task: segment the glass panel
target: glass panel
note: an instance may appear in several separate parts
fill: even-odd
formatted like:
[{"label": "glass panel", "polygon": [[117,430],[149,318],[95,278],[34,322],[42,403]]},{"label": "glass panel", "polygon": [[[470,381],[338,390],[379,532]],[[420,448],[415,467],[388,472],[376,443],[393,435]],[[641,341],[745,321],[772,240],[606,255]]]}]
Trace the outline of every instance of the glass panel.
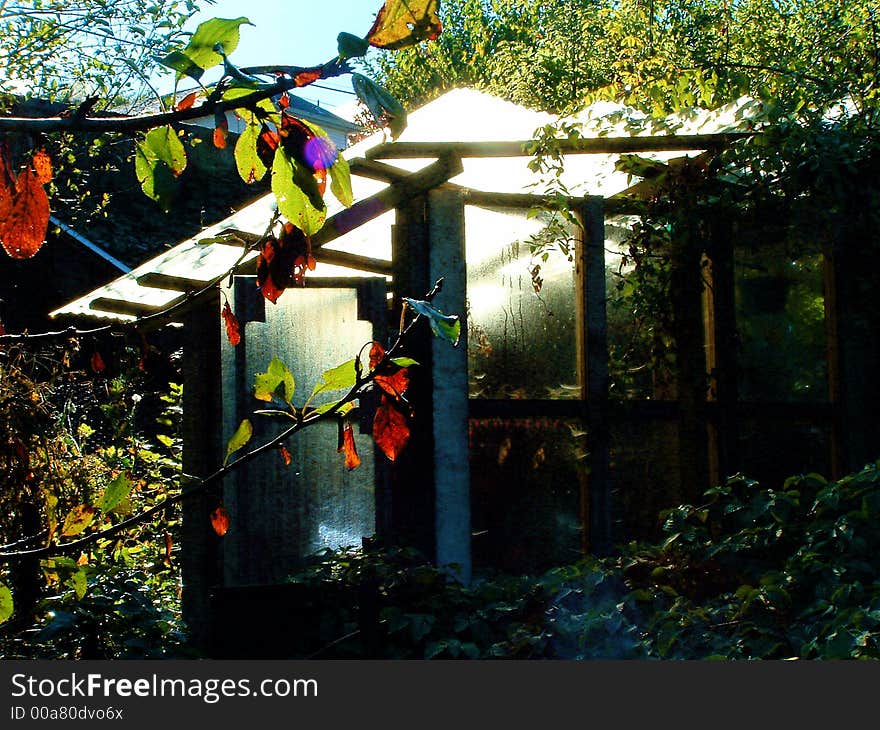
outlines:
[{"label": "glass panel", "polygon": [[[545,223],[535,218],[528,218],[525,210],[508,209],[496,210],[467,206],[465,215],[467,240],[469,351],[470,396],[477,398],[578,398],[575,334],[575,279],[573,263],[561,252],[553,251],[546,262],[533,260],[530,251],[530,239],[545,230]],[[533,284],[532,271],[537,263],[541,265],[536,275],[543,279],[538,292]]]},{"label": "glass panel", "polygon": [[473,558],[475,568],[515,572],[534,572],[578,560],[581,555],[581,534],[580,495],[581,464],[585,454],[585,435],[577,421],[549,419],[496,419],[470,420],[471,498],[472,502]]},{"label": "glass panel", "polygon": [[748,401],[824,401],[828,400],[827,383],[826,346],[820,256],[814,256],[793,260],[782,251],[763,249],[754,253],[738,252],[736,262],[737,323],[741,346],[739,358],[740,381],[739,387],[740,399]]}]

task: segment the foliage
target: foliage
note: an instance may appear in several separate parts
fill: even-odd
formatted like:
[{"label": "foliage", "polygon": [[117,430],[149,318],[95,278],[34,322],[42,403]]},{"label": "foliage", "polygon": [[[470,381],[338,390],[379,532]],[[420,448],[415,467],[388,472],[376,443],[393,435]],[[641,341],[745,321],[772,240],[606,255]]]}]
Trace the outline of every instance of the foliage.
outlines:
[{"label": "foliage", "polygon": [[291,579],[321,619],[315,642],[298,650],[320,658],[542,658],[809,659],[880,658],[880,586],[872,562],[880,537],[875,517],[880,509],[880,464],[873,464],[832,484],[815,474],[791,477],[779,489],[766,489],[740,475],[706,492],[704,504],[680,506],[665,513],[662,543],[629,545],[620,556],[555,568],[537,577],[487,577],[468,588],[453,582],[414,551],[399,548],[326,551]]},{"label": "foliage", "polygon": [[0,88],[4,93],[23,93],[49,101],[70,101],[93,96],[98,109],[113,108],[136,101],[150,86],[145,71],[153,66],[153,59],[181,37],[183,24],[196,9],[193,0],[79,0],[75,3],[49,0],[42,2],[4,3],[0,12],[0,66],[3,70]]}]

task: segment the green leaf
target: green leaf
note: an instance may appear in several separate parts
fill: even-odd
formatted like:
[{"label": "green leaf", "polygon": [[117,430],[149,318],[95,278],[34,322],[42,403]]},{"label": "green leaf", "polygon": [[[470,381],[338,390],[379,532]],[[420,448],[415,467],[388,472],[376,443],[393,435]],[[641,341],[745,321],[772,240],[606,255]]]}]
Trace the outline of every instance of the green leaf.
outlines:
[{"label": "green leaf", "polygon": [[105,514],[113,512],[119,505],[129,498],[133,483],[127,472],[121,472],[106,488],[96,506]]},{"label": "green leaf", "polygon": [[14,609],[14,604],[12,595],[10,589],[4,584],[0,583],[0,625],[6,621],[13,615]]},{"label": "green leaf", "polygon": [[98,510],[95,506],[82,504],[75,507],[68,513],[62,527],[61,535],[64,537],[69,537],[77,535],[83,532],[92,522]]},{"label": "green leaf", "polygon": [[391,362],[398,366],[398,367],[405,368],[412,366],[417,366],[420,364],[413,359],[408,357],[400,357],[398,358],[392,358]]},{"label": "green leaf", "polygon": [[320,393],[344,389],[349,389],[355,385],[357,377],[354,358],[340,365],[326,371],[322,375],[322,382],[317,384],[313,390],[309,400],[310,400]]},{"label": "green leaf", "polygon": [[288,405],[292,405],[292,399],[295,392],[295,382],[294,377],[284,362],[274,356],[264,373],[257,373],[255,377],[254,390],[255,399],[271,402],[276,394],[280,395]]},{"label": "green leaf", "polygon": [[198,81],[204,73],[204,69],[200,68],[189,56],[182,52],[178,51],[173,51],[164,57],[157,59],[159,63],[178,72],[178,79],[184,76],[188,76]]},{"label": "green leaf", "polygon": [[393,95],[370,79],[358,73],[352,73],[352,82],[355,93],[362,102],[368,109],[377,123],[381,125],[387,123],[391,131],[391,135],[394,140],[400,135],[407,125],[407,115],[402,105]]},{"label": "green leaf", "polygon": [[314,235],[323,225],[326,215],[326,208],[320,194],[313,174],[303,166],[299,165],[287,155],[283,148],[279,146],[275,153],[272,170],[272,191],[277,200],[279,211],[294,225],[308,235]]},{"label": "green leaf", "polygon": [[241,177],[246,183],[250,184],[260,180],[264,177],[267,169],[257,153],[257,143],[262,128],[255,124],[248,124],[237,140],[234,151],[234,155],[238,172]]},{"label": "green leaf", "polygon": [[[222,63],[222,58],[213,48],[218,44],[222,45],[224,51],[228,56],[236,49],[240,38],[240,25],[245,24],[252,25],[246,16],[234,19],[227,19],[215,18],[204,22],[199,25],[180,55],[184,56],[195,66],[205,70]],[[181,75],[192,75],[187,71],[181,72],[181,68],[176,68]],[[165,65],[171,65],[166,62],[167,57],[161,62]]]},{"label": "green leaf", "polygon": [[434,334],[456,346],[460,337],[460,321],[458,315],[446,315],[426,301],[404,298],[405,302],[417,313],[427,318]]},{"label": "green leaf", "polygon": [[176,187],[176,178],[186,169],[187,161],[185,149],[177,134],[169,124],[149,131],[142,142],[137,143],[135,161],[136,175],[145,194],[158,203],[167,213]]},{"label": "green leaf", "polygon": [[346,207],[351,206],[354,201],[349,163],[340,154],[329,170],[330,182],[330,190],[339,202]]},{"label": "green leaf", "polygon": [[83,569],[80,569],[71,576],[70,581],[78,599],[82,599],[85,595],[87,591],[88,585],[86,573]]},{"label": "green leaf", "polygon": [[369,44],[367,40],[346,32],[343,32],[338,35],[337,40],[339,58],[344,60],[346,59],[362,57],[366,54],[369,48]]},{"label": "green leaf", "polygon": [[253,426],[249,419],[244,419],[240,424],[237,430],[227,444],[227,452],[224,461],[224,467],[232,454],[247,444],[253,435]]}]

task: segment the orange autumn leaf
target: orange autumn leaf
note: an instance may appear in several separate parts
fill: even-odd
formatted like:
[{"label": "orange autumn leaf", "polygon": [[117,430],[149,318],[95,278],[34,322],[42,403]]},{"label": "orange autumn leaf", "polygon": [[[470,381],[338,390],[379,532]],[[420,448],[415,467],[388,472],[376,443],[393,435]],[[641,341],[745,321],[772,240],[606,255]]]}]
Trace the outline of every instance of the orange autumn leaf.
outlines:
[{"label": "orange autumn leaf", "polygon": [[191,108],[194,104],[198,96],[198,92],[193,91],[195,92],[191,92],[182,98],[175,108],[178,111],[182,111]]},{"label": "orange autumn leaf", "polygon": [[[50,209],[47,195],[41,184],[39,174],[32,168],[27,168],[16,178],[8,169],[5,162],[0,162],[0,241],[9,256],[16,259],[32,258],[40,249],[44,241],[49,221]],[[5,159],[0,149],[0,160]]]},{"label": "orange autumn leaf", "polygon": [[170,534],[166,530],[164,533],[165,549],[165,553],[163,562],[167,567],[171,567],[172,547],[172,539]]},{"label": "orange autumn leaf", "polygon": [[[399,397],[405,393],[409,386],[408,373],[408,368],[401,368],[396,373],[389,375],[377,375],[374,382],[384,391],[390,395],[395,397]],[[371,347],[369,358],[371,370],[375,369],[384,356],[385,351],[381,344],[374,341]]]},{"label": "orange autumn leaf", "polygon": [[240,324],[232,311],[228,302],[226,302],[221,313],[225,323],[226,332],[229,343],[233,346],[237,346],[241,341],[241,329]]},{"label": "orange autumn leaf", "polygon": [[106,368],[105,364],[102,357],[99,352],[95,351],[92,355],[90,361],[91,368],[96,374],[100,374],[104,372]]},{"label": "orange autumn leaf", "polygon": [[279,452],[286,466],[290,466],[292,459],[291,455],[288,449],[283,444],[279,448]]},{"label": "orange autumn leaf", "polygon": [[212,527],[218,536],[223,537],[228,531],[230,523],[230,518],[228,513],[223,505],[220,505],[210,513],[210,519]]},{"label": "orange autumn leaf", "polygon": [[43,148],[34,153],[31,162],[33,168],[36,174],[39,184],[46,184],[53,179],[53,174],[51,160],[48,154]]},{"label": "orange autumn leaf", "polygon": [[322,78],[323,67],[313,67],[315,68],[304,69],[298,72],[294,77],[294,83],[296,87],[300,87],[308,85]]},{"label": "orange autumn leaf", "polygon": [[219,149],[226,149],[226,144],[227,130],[219,126],[215,128],[213,134],[213,142],[215,147]]},{"label": "orange autumn leaf", "polygon": [[342,436],[342,445],[338,448],[338,452],[344,452],[345,456],[345,466],[350,471],[356,468],[360,465],[361,461],[357,451],[352,427],[350,423],[346,423],[343,429]]},{"label": "orange autumn leaf", "polygon": [[391,461],[395,461],[409,440],[410,432],[405,416],[396,408],[391,400],[383,395],[380,406],[377,410],[373,424],[373,437],[375,442]]}]

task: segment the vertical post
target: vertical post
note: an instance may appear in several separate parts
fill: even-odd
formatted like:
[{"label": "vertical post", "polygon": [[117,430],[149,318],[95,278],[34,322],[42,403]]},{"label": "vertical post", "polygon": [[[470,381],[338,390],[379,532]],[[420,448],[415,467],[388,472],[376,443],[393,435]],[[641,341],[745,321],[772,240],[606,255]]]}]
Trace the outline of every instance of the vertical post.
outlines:
[{"label": "vertical post", "polygon": [[[408,342],[408,352],[420,365],[410,370],[410,384],[407,395],[415,413],[409,445],[391,466],[391,509],[388,538],[395,543],[414,546],[428,555],[435,554],[434,490],[433,479],[425,465],[432,463],[434,448],[432,420],[433,404],[431,362],[432,335],[427,327],[415,329]],[[393,311],[395,317],[400,314],[403,297],[421,298],[432,288],[429,255],[427,225],[427,201],[425,196],[416,196],[405,201],[396,209],[396,223],[392,232],[393,284],[394,288]],[[392,330],[397,331],[398,322],[392,321]]]},{"label": "vertical post", "polygon": [[737,374],[737,346],[738,340],[736,318],[734,256],[731,222],[726,218],[713,224],[709,258],[704,259],[703,274],[705,280],[704,299],[704,326],[706,369],[709,379],[708,397],[717,404],[716,420],[709,423],[710,454],[709,476],[712,483],[719,483],[740,469],[738,450],[739,433],[736,412],[738,397]]},{"label": "vertical post", "polygon": [[[214,295],[190,310],[184,320],[185,340],[182,363],[183,376],[182,467],[185,473],[196,476],[206,476],[221,462],[220,405],[220,347],[221,325],[218,296]],[[188,626],[193,644],[204,652],[210,649],[213,621],[210,592],[220,579],[218,540],[209,523],[208,495],[203,492],[183,500],[182,506],[182,541],[181,566],[183,583],[182,604],[183,617]]]},{"label": "vertical post", "polygon": [[445,278],[443,289],[437,300],[437,306],[446,312],[458,314],[461,319],[461,337],[456,348],[440,338],[434,338],[432,344],[434,467],[436,526],[436,557],[439,566],[455,566],[451,572],[462,582],[469,582],[471,575],[470,481],[468,451],[468,381],[466,295],[467,276],[465,258],[464,202],[461,191],[436,188],[428,195],[428,228],[432,279]]},{"label": "vertical post", "polygon": [[581,397],[586,402],[587,424],[589,443],[589,473],[583,477],[581,488],[581,506],[585,532],[584,549],[600,555],[610,551],[612,540],[612,522],[610,453],[610,437],[608,425],[608,390],[609,384],[606,306],[604,210],[602,198],[592,197],[575,204],[574,212],[580,224],[575,240],[576,277],[577,287],[576,305],[578,369]]}]

